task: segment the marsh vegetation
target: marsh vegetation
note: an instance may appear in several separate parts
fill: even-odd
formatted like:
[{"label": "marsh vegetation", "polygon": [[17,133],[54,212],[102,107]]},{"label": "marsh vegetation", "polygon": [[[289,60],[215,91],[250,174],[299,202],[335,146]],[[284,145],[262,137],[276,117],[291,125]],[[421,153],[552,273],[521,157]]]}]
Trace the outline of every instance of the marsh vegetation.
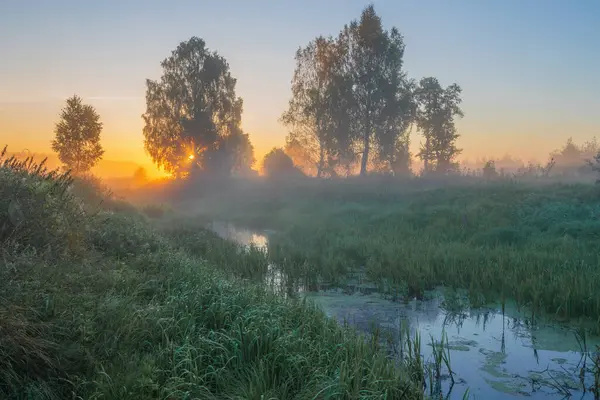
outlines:
[{"label": "marsh vegetation", "polygon": [[[236,94],[236,79],[226,59],[196,35],[181,43],[160,63],[161,77],[146,80],[143,145],[148,157],[169,177],[153,183],[144,169],[136,169],[129,186],[117,196],[98,178],[89,174],[104,156],[101,116],[77,94],[67,100],[55,126],[52,148],[64,166],[53,172],[31,158],[17,159],[3,151],[0,156],[0,397],[8,399],[413,399],[503,395],[600,397],[600,186],[595,184],[600,170],[600,144],[594,139],[579,146],[570,139],[541,163],[486,159],[473,169],[460,165],[457,120],[464,117],[461,87],[455,83],[444,85],[435,77],[410,78],[404,67],[405,38],[396,27],[386,29],[374,6],[370,5],[332,36],[318,36],[296,51],[289,102],[279,121],[287,128],[285,144],[268,152],[258,167],[250,134],[242,129],[243,100]],[[412,153],[413,127],[422,140],[418,152]]]},{"label": "marsh vegetation", "polygon": [[[402,342],[397,333],[406,317],[413,322],[408,338],[430,344],[430,340],[446,349],[475,351],[483,358],[472,364],[465,357],[430,351],[422,352],[430,382],[439,382],[438,375],[444,376],[445,394],[450,390],[450,376],[461,377],[453,396],[467,388],[475,395],[494,394],[486,390],[560,396],[581,394],[593,397],[600,318],[598,283],[599,188],[593,185],[561,183],[543,179],[527,180],[509,179],[492,181],[468,178],[440,182],[417,179],[372,178],[361,180],[302,180],[241,182],[221,188],[218,202],[208,191],[194,199],[188,190],[177,208],[186,214],[188,223],[205,224],[221,236],[248,245],[248,255],[264,249],[271,265],[257,272],[259,278],[285,296],[315,299],[328,314],[342,323],[347,322],[368,334],[373,332],[372,322],[380,332],[395,332],[394,346]],[[407,305],[415,303],[430,314],[406,310]],[[515,336],[507,351],[504,343],[507,330]],[[498,361],[498,373],[485,366],[492,359]],[[529,358],[523,358],[523,348],[531,349]],[[453,335],[444,346],[444,333]],[[447,372],[439,373],[436,366],[443,365]],[[452,361],[446,368],[442,356]]]}]

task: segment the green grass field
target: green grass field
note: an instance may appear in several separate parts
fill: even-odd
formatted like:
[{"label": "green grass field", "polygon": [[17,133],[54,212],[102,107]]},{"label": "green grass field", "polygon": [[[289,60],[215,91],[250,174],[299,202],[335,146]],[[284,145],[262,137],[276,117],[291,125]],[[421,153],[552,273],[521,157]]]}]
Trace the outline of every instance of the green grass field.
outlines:
[{"label": "green grass field", "polygon": [[[513,299],[536,312],[567,320],[584,320],[600,327],[599,234],[600,192],[596,186],[462,180],[451,182],[402,181],[390,179],[278,182],[258,181],[202,187],[202,193],[171,193],[171,207],[144,206],[140,209],[110,196],[95,179],[78,180],[46,171],[35,165],[0,159],[0,397],[10,399],[143,399],[422,399],[426,367],[414,347],[403,360],[389,358],[377,336],[363,336],[329,319],[311,304],[278,295],[260,281],[273,261],[293,280],[309,285],[319,283],[342,285],[360,275],[376,285],[403,297],[418,296],[437,285],[468,290],[472,304]],[[245,227],[272,228],[268,254],[255,248],[245,249],[201,227],[212,219],[226,219]]]},{"label": "green grass field", "polygon": [[322,283],[342,284],[360,273],[382,289],[403,295],[420,296],[426,290],[440,285],[468,290],[473,305],[512,299],[536,313],[543,312],[559,319],[586,319],[597,331],[600,326],[600,256],[598,249],[600,234],[600,189],[595,185],[505,181],[489,182],[466,180],[446,184],[373,179],[362,181],[358,180],[267,184],[254,189],[241,185],[223,197],[205,195],[201,201],[193,205],[204,218],[227,219],[242,226],[273,229],[277,232],[270,235],[269,252],[271,259],[283,269],[289,277],[307,284]]},{"label": "green grass field", "polygon": [[73,181],[67,176],[49,174],[36,166],[0,159],[0,315],[0,397],[4,399],[372,399],[422,398],[422,366],[419,360],[391,361],[377,342],[366,340],[347,327],[342,327],[309,304],[278,296],[250,278],[267,268],[266,255],[258,251],[244,252],[239,247],[199,228],[178,227],[165,223],[158,227],[129,205],[107,197],[93,181]]}]

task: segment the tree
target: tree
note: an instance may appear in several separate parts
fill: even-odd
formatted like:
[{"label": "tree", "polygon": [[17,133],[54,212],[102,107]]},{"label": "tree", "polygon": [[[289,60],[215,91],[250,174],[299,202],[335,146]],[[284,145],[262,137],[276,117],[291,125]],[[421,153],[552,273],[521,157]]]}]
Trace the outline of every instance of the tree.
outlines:
[{"label": "tree", "polygon": [[316,163],[317,177],[322,177],[328,160],[334,152],[332,136],[333,94],[336,79],[335,75],[337,71],[335,63],[341,61],[335,49],[336,44],[333,39],[321,36],[310,42],[305,48],[298,49],[296,53],[296,66],[292,82],[292,97],[289,102],[288,110],[281,116],[281,121],[291,129],[287,140],[303,148],[303,152],[307,154]]},{"label": "tree", "polygon": [[[600,176],[600,152],[598,152],[593,158],[593,160],[587,160],[587,164],[591,167],[592,171]],[[600,177],[596,180],[596,184],[600,184]]]},{"label": "tree", "polygon": [[236,130],[219,141],[218,148],[219,154],[222,155],[221,165],[223,169],[237,175],[242,175],[250,172],[252,165],[255,163],[254,148],[247,133],[244,133],[240,130]]},{"label": "tree", "polygon": [[375,132],[375,141],[377,145],[377,155],[380,161],[387,164],[387,169],[397,175],[410,175],[411,155],[409,150],[410,142],[410,128],[415,120],[416,112],[416,105],[414,94],[416,83],[412,80],[408,80],[402,69],[402,57],[404,50],[404,43],[398,31],[394,27],[390,35],[389,47],[383,84],[385,85],[384,92],[385,100],[381,124]]},{"label": "tree", "polygon": [[72,173],[77,175],[86,173],[98,163],[102,158],[104,151],[100,143],[100,136],[103,126],[99,116],[95,109],[90,105],[83,104],[82,100],[79,96],[76,95],[66,100],[66,107],[61,110],[60,116],[60,120],[55,126],[55,137],[51,145],[53,151],[57,153],[60,160]]},{"label": "tree", "polygon": [[489,160],[487,161],[486,161],[482,169],[482,173],[484,178],[487,179],[493,179],[497,177],[498,177],[498,173],[496,169],[495,161],[493,160]]},{"label": "tree", "polygon": [[422,78],[415,93],[418,106],[416,118],[417,125],[425,140],[418,155],[424,162],[424,173],[435,172],[446,173],[458,167],[453,159],[462,151],[456,147],[456,141],[459,136],[455,127],[455,118],[465,116],[459,106],[461,102],[461,89],[457,84],[453,84],[444,89],[435,77]]},{"label": "tree", "polygon": [[[215,51],[210,51],[203,40],[193,36],[190,40],[180,43],[170,56],[161,62],[163,73],[159,81],[147,80],[146,101],[147,107],[143,117],[145,124],[143,132],[145,139],[145,149],[157,165],[166,171],[180,177],[185,176],[193,170],[200,170],[206,173],[231,174],[235,168],[250,167],[253,156],[247,155],[251,147],[247,145],[248,137],[241,131],[242,99],[236,96],[235,89],[236,81],[231,75],[228,62]],[[244,155],[229,153],[232,151],[242,151]]]},{"label": "tree", "polygon": [[314,158],[315,154],[308,149],[299,141],[297,136],[289,134],[286,140],[284,151],[292,160],[294,164],[298,168],[305,174],[314,176],[318,175],[318,161]]},{"label": "tree", "polygon": [[403,89],[408,88],[402,68],[405,47],[402,36],[395,27],[390,32],[383,30],[381,19],[376,13],[373,5],[369,5],[363,11],[359,21],[354,21],[345,28],[340,38],[347,41],[349,68],[352,79],[352,95],[355,107],[353,124],[360,139],[362,152],[360,174],[365,176],[374,140],[390,166],[396,164],[395,155],[398,148],[397,140],[410,124],[410,94]]},{"label": "tree", "polygon": [[143,184],[147,182],[148,181],[148,177],[146,169],[142,167],[140,167],[135,170],[133,175],[133,179],[136,184]]},{"label": "tree", "polygon": [[273,148],[270,152],[265,155],[263,162],[263,172],[268,177],[275,177],[279,178],[284,177],[292,177],[302,175],[300,171],[297,169],[292,160],[281,148]]}]

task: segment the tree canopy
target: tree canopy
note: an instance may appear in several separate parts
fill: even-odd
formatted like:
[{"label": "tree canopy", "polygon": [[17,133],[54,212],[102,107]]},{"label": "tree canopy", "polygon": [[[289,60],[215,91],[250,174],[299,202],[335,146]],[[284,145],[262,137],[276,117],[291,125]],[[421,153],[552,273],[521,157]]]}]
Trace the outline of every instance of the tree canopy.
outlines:
[{"label": "tree canopy", "polygon": [[266,177],[285,178],[296,177],[302,175],[300,171],[294,164],[293,160],[287,155],[283,149],[279,148],[273,148],[270,152],[266,154],[263,160],[263,172]]},{"label": "tree canopy", "polygon": [[366,175],[369,169],[396,174],[408,174],[411,168],[410,133],[414,126],[426,139],[419,156],[424,162],[426,171],[447,171],[455,167],[454,158],[461,152],[455,145],[458,135],[454,123],[456,118],[463,115],[459,107],[461,90],[455,83],[443,89],[436,78],[425,78],[418,82],[409,78],[403,69],[405,46],[404,39],[397,28],[385,29],[372,4],[363,9],[360,19],[352,21],[341,30],[337,37],[318,37],[296,52],[296,66],[292,81],[292,92],[288,108],[281,118],[289,129],[286,146],[288,152],[305,171],[314,171],[315,176],[334,175],[340,172],[349,174],[357,169],[361,175]]},{"label": "tree canopy", "polygon": [[453,159],[462,151],[456,147],[456,141],[459,136],[455,126],[455,118],[464,116],[460,107],[461,99],[461,88],[455,83],[444,89],[434,76],[421,79],[415,93],[418,106],[416,122],[419,129],[424,137],[425,141],[418,156],[424,161],[424,173],[432,172],[445,173],[455,170],[457,166]]},{"label": "tree canopy", "polygon": [[[446,173],[457,169],[456,156],[462,151],[455,145],[459,136],[455,124],[456,119],[464,115],[460,108],[462,90],[456,83],[444,88],[434,76],[417,80],[410,78],[404,70],[405,41],[397,27],[386,30],[373,5],[369,5],[362,12],[361,16],[343,27],[336,36],[319,36],[296,51],[289,103],[280,120],[288,129],[284,154],[305,173],[321,177],[354,174],[366,175],[369,171],[402,175],[411,173],[412,155],[410,149],[413,127],[425,138],[417,155],[422,160],[425,173]],[[241,130],[243,101],[235,93],[236,80],[232,77],[227,61],[215,51],[209,50],[202,39],[193,37],[180,45],[161,63],[163,76],[158,80],[147,80],[145,123],[144,129],[145,149],[157,165],[176,176],[183,177],[195,172],[223,175],[242,174],[249,171],[254,162],[254,149],[248,135]]]},{"label": "tree canopy", "polygon": [[100,136],[103,126],[99,116],[95,109],[91,105],[83,104],[82,100],[79,96],[75,95],[66,100],[66,106],[61,110],[59,122],[55,126],[55,137],[51,144],[52,150],[56,152],[60,160],[72,173],[77,175],[86,173],[100,161],[104,153],[104,151],[100,143]]},{"label": "tree canopy", "polygon": [[145,149],[157,165],[175,176],[185,176],[196,170],[214,174],[230,174],[245,169],[250,169],[254,161],[253,148],[247,135],[241,130],[242,99],[235,94],[236,79],[232,77],[227,61],[215,51],[210,51],[203,40],[197,37],[193,37],[187,41],[180,43],[170,56],[160,63],[163,71],[160,79],[156,81],[148,79],[146,83],[146,111],[143,115],[145,125],[143,131],[145,142]]}]

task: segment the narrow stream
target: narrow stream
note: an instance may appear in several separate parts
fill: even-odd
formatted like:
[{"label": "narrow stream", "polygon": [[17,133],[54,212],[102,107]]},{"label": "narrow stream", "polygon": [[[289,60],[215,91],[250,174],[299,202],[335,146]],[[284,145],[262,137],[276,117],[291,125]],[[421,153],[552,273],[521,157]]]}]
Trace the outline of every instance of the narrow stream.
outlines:
[{"label": "narrow stream", "polygon": [[[400,342],[403,329],[421,335],[421,352],[426,363],[433,360],[432,339],[437,343],[446,335],[450,352],[450,363],[455,383],[451,383],[448,374],[442,378],[442,398],[461,399],[468,388],[470,399],[501,399],[522,396],[535,399],[561,399],[565,398],[594,399],[594,394],[584,389],[592,386],[594,382],[592,357],[596,356],[593,352],[600,343],[600,338],[587,338],[586,346],[589,352],[583,352],[574,330],[562,325],[530,320],[524,317],[513,304],[507,303],[503,313],[498,306],[455,312],[444,310],[442,291],[428,292],[427,300],[391,301],[376,293],[349,293],[336,288],[322,291],[300,293],[320,306],[328,316],[335,318],[341,323],[348,322],[363,332],[370,333],[375,325],[395,344]],[[214,223],[209,227],[222,237],[242,244],[268,248],[268,233],[245,230],[231,225]],[[273,265],[268,283],[277,285],[282,282],[281,273]]]}]

